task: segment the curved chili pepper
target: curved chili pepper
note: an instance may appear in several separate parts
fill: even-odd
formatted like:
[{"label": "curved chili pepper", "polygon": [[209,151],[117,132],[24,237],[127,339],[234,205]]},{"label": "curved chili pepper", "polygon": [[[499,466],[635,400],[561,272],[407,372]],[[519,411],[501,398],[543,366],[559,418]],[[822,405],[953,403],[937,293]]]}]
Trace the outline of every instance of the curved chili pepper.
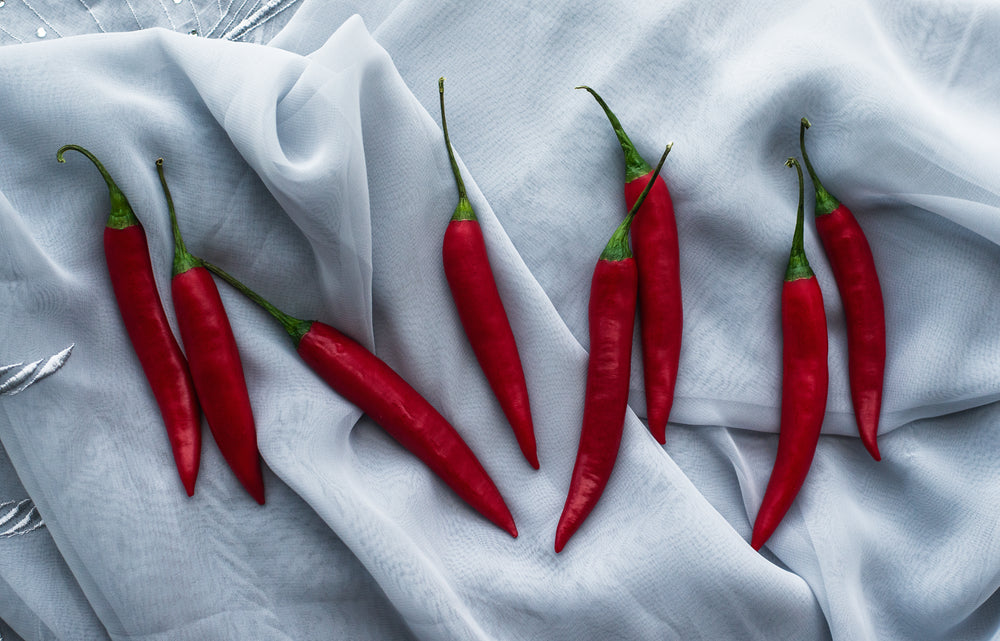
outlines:
[{"label": "curved chili pepper", "polygon": [[123,193],[100,162],[92,153],[77,145],[65,145],[57,151],[57,162],[65,162],[63,155],[66,150],[76,150],[92,161],[104,179],[110,192],[111,210],[104,232],[104,250],[114,294],[127,332],[162,415],[180,479],[188,495],[192,497],[200,463],[201,441],[200,410],[188,365],[177,341],[172,332],[157,290],[147,242],[144,230]]},{"label": "curved chili pepper", "polygon": [[[666,427],[672,406],[679,364],[683,322],[678,235],[673,206],[665,181],[661,178],[653,187],[632,227],[632,242],[638,270],[638,301],[648,427],[660,444],[665,443]],[[600,96],[590,87],[580,85],[595,98],[609,119],[618,138],[625,157],[625,188],[626,206],[632,207],[648,181],[653,169],[639,154],[615,115]]]},{"label": "curved chili pepper", "polygon": [[223,456],[241,484],[259,504],[264,505],[265,500],[263,479],[253,414],[238,348],[218,290],[202,260],[189,253],[181,236],[171,195],[165,179],[162,159],[157,159],[156,167],[167,203],[175,242],[172,283],[172,297],[181,337],[187,353],[193,381],[212,434]]},{"label": "curved chili pepper", "polygon": [[828,344],[826,319],[821,290],[805,256],[803,241],[804,214],[802,169],[797,160],[789,158],[786,165],[797,169],[799,184],[799,200],[796,224],[790,256],[783,283],[781,305],[783,345],[782,398],[779,440],[775,463],[753,528],[751,544],[757,551],[767,541],[793,502],[806,477],[817,446],[826,406],[828,389]]},{"label": "curved chili pepper", "polygon": [[479,363],[514,433],[523,454],[535,470],[539,468],[536,445],[526,382],[516,342],[491,269],[481,228],[467,195],[449,138],[444,105],[444,78],[439,78],[439,89],[443,131],[452,169],[458,189],[459,201],[445,232],[443,243],[443,261],[445,274],[464,329]]},{"label": "curved chili pepper", "polygon": [[848,341],[848,364],[851,395],[860,437],[865,447],[876,461],[881,460],[877,439],[882,399],[886,353],[886,334],[883,297],[872,253],[866,237],[851,211],[825,189],[816,176],[805,149],[804,138],[805,129],[812,126],[806,118],[802,118],[800,128],[800,145],[805,163],[814,185],[816,197],[815,218],[817,230],[830,263],[844,307]]},{"label": "curved chili pepper", "polygon": [[596,505],[610,478],[620,446],[628,400],[632,345],[637,295],[638,271],[628,241],[631,224],[647,195],[650,191],[673,144],[667,146],[651,178],[625,218],[615,231],[596,264],[592,279],[589,307],[590,346],[581,437],[567,498],[556,530],[555,551],[559,553]]},{"label": "curved chili pepper", "polygon": [[423,462],[461,498],[493,523],[516,538],[518,534],[513,518],[499,491],[472,451],[455,429],[435,408],[387,364],[354,340],[330,326],[320,322],[297,319],[281,311],[218,266],[204,262],[205,267],[269,312],[284,328],[292,339],[301,358],[335,391],[367,414],[393,438]]}]

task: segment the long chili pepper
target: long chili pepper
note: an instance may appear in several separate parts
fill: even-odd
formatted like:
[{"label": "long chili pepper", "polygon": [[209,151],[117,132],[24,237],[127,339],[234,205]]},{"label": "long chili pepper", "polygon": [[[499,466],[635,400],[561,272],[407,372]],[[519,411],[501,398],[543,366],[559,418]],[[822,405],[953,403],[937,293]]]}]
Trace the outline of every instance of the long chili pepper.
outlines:
[{"label": "long chili pepper", "polygon": [[301,358],[335,391],[367,414],[399,443],[422,461],[466,502],[493,523],[514,537],[518,534],[513,518],[499,491],[472,451],[451,424],[425,399],[387,364],[354,340],[330,326],[320,322],[297,319],[279,310],[255,292],[217,266],[205,262],[205,267],[269,312],[284,328],[291,338]]},{"label": "long chili pepper", "polygon": [[189,497],[193,494],[200,462],[201,442],[200,409],[188,366],[178,343],[171,330],[157,290],[145,233],[126,198],[103,165],[92,153],[77,145],[65,145],[57,151],[57,162],[65,162],[63,155],[66,150],[76,150],[92,161],[104,179],[110,192],[111,210],[104,232],[105,256],[114,293],[126,330],[161,412],[180,478]]},{"label": "long chili pepper", "polygon": [[[661,177],[651,190],[632,227],[632,242],[638,270],[638,299],[648,427],[660,444],[665,443],[666,426],[672,407],[679,363],[683,322],[678,237],[673,205],[666,183]],[[632,207],[648,181],[653,169],[642,157],[624,131],[618,119],[599,95],[591,87],[581,86],[595,97],[611,123],[625,156],[625,188],[626,206]]]},{"label": "long chili pepper", "polygon": [[264,487],[254,419],[240,356],[234,336],[218,290],[203,261],[189,253],[181,236],[171,195],[165,179],[162,159],[157,159],[156,167],[167,203],[175,242],[172,283],[172,297],[182,340],[187,354],[194,385],[213,436],[223,456],[241,484],[260,505],[265,503]]},{"label": "long chili pepper", "polygon": [[797,169],[799,184],[799,199],[795,232],[782,290],[781,307],[783,343],[782,397],[779,440],[775,463],[753,528],[751,546],[758,550],[767,541],[786,513],[804,482],[817,446],[826,406],[828,389],[828,350],[827,327],[821,290],[805,256],[803,240],[804,213],[802,168],[796,159],[788,158],[786,165]]},{"label": "long chili pepper", "polygon": [[514,433],[523,455],[535,469],[539,469],[534,432],[525,377],[516,342],[491,269],[481,228],[470,202],[450,142],[444,108],[444,78],[439,78],[442,125],[450,162],[458,190],[459,200],[445,232],[443,243],[443,261],[445,274],[463,327],[479,363]]},{"label": "long chili pepper", "polygon": [[883,297],[872,253],[867,238],[850,210],[827,191],[817,178],[806,152],[804,140],[805,129],[812,125],[803,117],[800,126],[800,145],[805,163],[814,185],[816,198],[815,215],[817,230],[830,263],[844,307],[848,341],[848,367],[852,400],[860,436],[864,445],[875,460],[881,460],[877,439],[882,399],[886,353],[886,334]]},{"label": "long chili pepper", "polygon": [[590,346],[581,437],[567,497],[556,531],[555,552],[559,553],[596,505],[607,484],[613,469],[621,441],[628,399],[634,322],[636,309],[638,276],[636,262],[629,247],[629,232],[633,219],[653,186],[672,145],[668,145],[651,177],[626,217],[613,234],[596,264],[592,279],[589,307]]}]

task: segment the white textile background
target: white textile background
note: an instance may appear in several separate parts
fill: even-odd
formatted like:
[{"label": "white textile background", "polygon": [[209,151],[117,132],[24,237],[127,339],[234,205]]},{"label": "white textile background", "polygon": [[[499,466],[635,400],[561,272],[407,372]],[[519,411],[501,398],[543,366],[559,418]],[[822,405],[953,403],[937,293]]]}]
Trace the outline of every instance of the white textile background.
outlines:
[{"label": "white textile background", "polygon": [[[261,10],[259,27],[191,35],[174,10],[214,11],[212,3],[94,3],[105,19],[27,42],[35,16],[56,25],[44,1],[10,24],[3,12],[28,5],[0,5],[0,31],[16,41],[3,49],[0,197],[0,365],[48,356],[75,342],[73,355],[59,372],[0,403],[0,439],[10,459],[0,464],[0,502],[30,497],[47,526],[0,542],[0,635],[26,639],[795,639],[992,639],[1000,632],[1000,463],[1000,330],[1000,189],[999,44],[1000,9],[988,3],[775,3],[613,2],[600,5],[309,0],[229,6],[237,26]],[[109,285],[100,242],[108,195],[95,169],[78,153],[57,165],[54,151],[66,142],[87,146],[105,162],[143,221],[169,314],[170,229],[153,162],[162,156],[189,249],[232,272],[291,314],[332,323],[376,351],[457,426],[504,494],[521,534],[512,540],[460,501],[436,477],[307,369],[280,327],[254,305],[220,284],[243,357],[266,471],[267,506],[257,507],[230,474],[207,432],[196,496],[182,494],[156,406],[123,330]],[[587,340],[587,295],[593,264],[623,212],[621,151],[601,110],[578,83],[601,91],[648,160],[674,140],[663,174],[674,196],[680,234],[685,326],[677,396],[665,447],[647,433],[638,348],[622,447],[615,473],[598,507],[560,555],[551,549],[579,438]],[[810,222],[805,248],[824,292],[829,322],[831,387],[824,432],[806,485],[761,555],[746,543],[774,458],[780,390],[779,293],[794,221],[797,186],[783,159],[798,154],[798,121],[805,114],[815,124],[807,135],[811,158],[829,190],[854,210],[872,245],[887,308],[888,358],[880,462],[871,461],[855,435],[847,383],[844,320],[835,284]],[[464,338],[441,269],[441,235],[457,199],[439,125],[437,77],[446,76],[449,125],[525,365],[539,447],[540,471],[525,463]]]}]

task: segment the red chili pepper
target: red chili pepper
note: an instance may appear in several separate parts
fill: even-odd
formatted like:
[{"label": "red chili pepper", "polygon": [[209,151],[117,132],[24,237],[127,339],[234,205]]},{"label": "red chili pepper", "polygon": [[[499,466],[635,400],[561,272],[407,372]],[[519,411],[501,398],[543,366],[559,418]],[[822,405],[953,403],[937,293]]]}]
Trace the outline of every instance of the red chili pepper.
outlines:
[{"label": "red chili pepper", "polygon": [[799,200],[796,224],[790,256],[783,284],[781,304],[783,344],[782,398],[779,440],[775,463],[753,528],[751,546],[758,550],[767,541],[793,502],[805,479],[816,449],[825,412],[828,389],[828,344],[826,319],[821,290],[805,256],[803,240],[804,207],[802,170],[797,160],[789,158],[786,165],[797,169],[799,184]]},{"label": "red chili pepper", "polygon": [[539,469],[536,445],[526,382],[515,339],[491,269],[481,228],[470,202],[450,143],[444,109],[444,78],[439,78],[439,87],[442,123],[446,145],[459,194],[459,201],[444,235],[443,258],[444,270],[461,322],[478,361],[513,431],[522,452],[533,468]]},{"label": "red chili pepper", "polygon": [[102,164],[92,153],[77,145],[65,145],[57,151],[57,162],[65,162],[63,155],[66,150],[76,150],[92,161],[106,182],[110,193],[111,211],[104,232],[105,256],[114,293],[126,330],[161,412],[180,478],[188,496],[192,496],[199,468],[201,445],[200,410],[188,366],[180,347],[171,330],[157,290],[145,233],[126,198]]},{"label": "red chili pepper", "polygon": [[[666,427],[672,406],[679,364],[683,323],[678,236],[673,204],[665,182],[661,177],[651,190],[632,227],[632,241],[639,275],[638,292],[642,354],[648,425],[651,432],[661,444],[665,443]],[[634,206],[653,169],[639,154],[615,115],[600,96],[590,87],[580,86],[593,95],[605,112],[618,138],[625,157],[625,187],[626,207]]]},{"label": "red chili pepper", "polygon": [[816,197],[815,217],[817,229],[833,272],[844,307],[847,331],[849,378],[854,410],[861,440],[875,460],[881,460],[877,439],[882,398],[886,355],[886,336],[883,297],[872,253],[866,237],[851,211],[825,189],[816,176],[805,149],[804,138],[805,129],[811,126],[807,118],[802,118],[800,129],[800,144],[806,166],[814,184]]},{"label": "red chili pepper", "polygon": [[626,217],[613,234],[597,262],[592,279],[589,307],[590,348],[581,436],[568,494],[556,531],[555,552],[559,553],[596,505],[608,482],[616,460],[621,440],[628,399],[632,346],[637,294],[638,272],[628,241],[631,224],[643,202],[653,186],[672,145],[667,146],[653,174]]},{"label": "red chili pepper", "polygon": [[367,414],[398,442],[422,461],[465,501],[489,520],[516,538],[518,533],[512,516],[497,488],[472,451],[450,423],[397,373],[391,367],[360,344],[332,327],[321,322],[301,320],[284,313],[217,266],[205,262],[205,267],[237,289],[266,310],[281,324],[292,339],[300,356],[332,389]]},{"label": "red chili pepper", "polygon": [[239,481],[260,505],[265,503],[264,487],[254,419],[240,356],[234,336],[217,287],[202,261],[188,252],[180,232],[172,199],[165,179],[162,158],[155,163],[168,206],[175,244],[172,284],[172,296],[181,337],[187,354],[194,385],[213,436],[223,456]]}]

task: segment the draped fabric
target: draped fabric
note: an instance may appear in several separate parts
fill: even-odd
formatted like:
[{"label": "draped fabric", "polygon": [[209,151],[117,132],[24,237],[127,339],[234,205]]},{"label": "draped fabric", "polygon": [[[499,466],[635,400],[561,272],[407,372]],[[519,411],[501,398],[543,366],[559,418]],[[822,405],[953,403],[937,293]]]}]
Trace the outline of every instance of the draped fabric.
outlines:
[{"label": "draped fabric", "polygon": [[[992,639],[998,631],[1000,388],[1000,184],[996,7],[988,3],[780,2],[772,5],[677,2],[548,3],[372,2],[30,2],[0,2],[0,96],[0,322],[0,382],[24,375],[0,406],[0,639],[189,639]],[[145,228],[161,297],[175,329],[169,282],[174,240],[154,162],[162,157],[188,250],[227,270],[289,314],[334,325],[390,364],[456,427],[501,490],[520,530],[514,540],[469,507],[425,466],[313,373],[272,316],[223,283],[218,284],[240,349],[265,467],[266,506],[257,506],[230,472],[207,428],[195,496],[183,493],[156,403],[126,334],[109,283],[102,241],[109,192],[90,161],[71,151],[57,164],[55,150],[71,142],[95,152],[124,191]],[[630,403],[615,471],[596,509],[559,555],[552,545],[579,442],[589,341],[586,309],[595,260],[625,212],[621,148],[600,108],[579,84],[599,90],[648,162],[674,141],[662,174],[673,195],[680,241],[684,328],[676,397],[664,446],[648,432],[638,335],[633,351]],[[812,187],[806,184],[806,251],[821,286],[829,325],[829,401],[815,460],[797,500],[760,554],[747,543],[775,457],[781,389],[780,290],[794,225],[798,186],[784,159],[799,155],[799,119],[807,115],[810,158],[828,190],[852,209],[870,241],[884,292],[888,343],[879,463],[858,440],[849,393],[844,309],[812,220]],[[449,131],[524,363],[541,467],[528,466],[465,337],[441,267],[441,239],[458,198],[440,126],[438,78],[445,75]]]}]

